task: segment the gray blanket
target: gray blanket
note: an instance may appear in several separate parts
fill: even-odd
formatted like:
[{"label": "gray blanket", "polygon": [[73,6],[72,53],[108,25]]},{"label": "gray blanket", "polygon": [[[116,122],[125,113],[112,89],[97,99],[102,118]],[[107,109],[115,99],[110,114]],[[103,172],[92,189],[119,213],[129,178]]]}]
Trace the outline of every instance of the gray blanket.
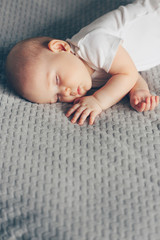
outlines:
[{"label": "gray blanket", "polygon": [[[108,11],[132,1],[87,0],[0,0],[0,240],[144,240],[160,240],[160,106],[154,111],[139,113],[131,108],[127,96],[119,103],[102,113],[97,119],[93,126],[89,126],[87,121],[83,126],[73,125],[65,114],[72,104],[62,103],[41,105],[28,102],[18,97],[7,87],[4,67],[6,56],[13,45],[19,41],[26,38],[44,35],[64,39],[70,37],[84,26]],[[150,70],[142,73],[153,93],[160,95],[160,65]]]}]

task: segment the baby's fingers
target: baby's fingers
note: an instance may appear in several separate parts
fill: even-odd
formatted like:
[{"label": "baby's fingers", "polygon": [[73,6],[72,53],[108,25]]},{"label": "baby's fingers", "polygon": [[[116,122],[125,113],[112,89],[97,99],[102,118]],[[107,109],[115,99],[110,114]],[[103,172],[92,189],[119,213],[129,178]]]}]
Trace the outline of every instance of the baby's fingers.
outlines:
[{"label": "baby's fingers", "polygon": [[[76,122],[80,116],[86,108],[85,106],[82,106],[77,109],[75,114],[74,115],[74,116],[71,121],[72,123],[76,123]],[[84,120],[85,120],[85,119],[84,118]]]},{"label": "baby's fingers", "polygon": [[66,114],[66,117],[68,117],[74,113],[80,106],[79,104],[76,104],[74,105],[70,108]]},{"label": "baby's fingers", "polygon": [[151,99],[151,103],[150,110],[154,110],[156,106],[157,107],[159,103],[159,96],[152,96]]},{"label": "baby's fingers", "polygon": [[78,123],[80,125],[82,125],[87,118],[90,114],[91,110],[90,112],[90,109],[87,109],[83,111],[81,115],[80,119]]},{"label": "baby's fingers", "polygon": [[159,96],[155,96],[156,106],[160,105],[159,104]]},{"label": "baby's fingers", "polygon": [[151,97],[146,97],[145,101],[146,105],[144,111],[146,111],[150,110],[151,106]]},{"label": "baby's fingers", "polygon": [[134,105],[138,105],[139,101],[140,103],[140,98],[136,96],[134,96],[133,101]]},{"label": "baby's fingers", "polygon": [[91,112],[89,121],[89,125],[93,125],[95,120],[95,119],[99,114],[99,113],[94,111],[92,112]]},{"label": "baby's fingers", "polygon": [[141,102],[137,104],[137,106],[136,104],[134,108],[139,112],[143,112],[145,110],[146,104],[145,102]]},{"label": "baby's fingers", "polygon": [[154,110],[154,109],[156,106],[155,96],[152,96],[150,100],[151,100],[150,109],[150,110]]}]

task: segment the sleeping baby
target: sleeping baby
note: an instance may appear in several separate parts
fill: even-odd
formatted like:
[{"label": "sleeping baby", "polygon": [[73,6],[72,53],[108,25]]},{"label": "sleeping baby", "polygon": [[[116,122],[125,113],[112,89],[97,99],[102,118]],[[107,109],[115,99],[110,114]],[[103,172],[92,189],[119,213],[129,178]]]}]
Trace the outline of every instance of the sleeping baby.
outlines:
[{"label": "sleeping baby", "polygon": [[[15,45],[11,50],[7,58],[6,65],[6,69],[7,79],[11,87],[22,97],[32,102],[39,103],[74,102],[66,114],[67,118],[73,114],[71,122],[82,125],[89,116],[89,125],[93,124],[97,115],[98,115],[104,110],[119,102],[125,95],[129,94],[131,106],[139,112],[153,110],[159,105],[159,96],[153,96],[150,92],[147,84],[139,72],[146,70],[160,64],[160,0],[139,0],[125,6],[121,6],[117,9],[104,15],[82,29],[70,39],[65,41],[48,37],[40,37],[23,40]],[[85,94],[94,86],[99,87],[90,97]]]}]

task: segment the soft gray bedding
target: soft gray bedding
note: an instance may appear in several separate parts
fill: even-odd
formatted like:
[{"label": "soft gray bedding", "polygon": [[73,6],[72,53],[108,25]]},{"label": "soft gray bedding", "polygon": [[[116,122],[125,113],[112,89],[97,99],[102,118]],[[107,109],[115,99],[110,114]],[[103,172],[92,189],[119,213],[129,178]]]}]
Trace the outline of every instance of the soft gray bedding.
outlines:
[{"label": "soft gray bedding", "polygon": [[[25,38],[44,35],[64,39],[70,37],[82,27],[106,12],[131,1],[104,0],[0,0],[0,240],[130,240],[160,240],[160,106],[154,111],[142,113],[138,113],[131,108],[127,97],[119,103],[101,114],[93,126],[89,126],[87,122],[82,126],[72,124],[64,115],[71,105],[64,103],[41,105],[30,103],[20,98],[7,88],[4,70],[5,59],[8,52],[14,44]],[[151,90],[154,94],[160,95],[160,65],[150,70],[142,73],[148,83]]]}]

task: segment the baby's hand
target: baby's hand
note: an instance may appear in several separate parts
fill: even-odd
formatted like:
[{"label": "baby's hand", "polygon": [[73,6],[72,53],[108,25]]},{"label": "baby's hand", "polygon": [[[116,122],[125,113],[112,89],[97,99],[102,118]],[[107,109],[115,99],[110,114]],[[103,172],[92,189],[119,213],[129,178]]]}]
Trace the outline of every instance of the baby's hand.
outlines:
[{"label": "baby's hand", "polygon": [[100,106],[98,102],[94,96],[86,96],[79,98],[75,99],[74,104],[69,110],[66,114],[67,117],[74,113],[74,115],[71,121],[72,123],[76,123],[76,122],[79,118],[78,124],[81,125],[82,125],[88,116],[90,115],[89,124],[91,125],[93,124],[96,117],[98,115],[102,112],[102,108]]},{"label": "baby's hand", "polygon": [[143,90],[137,90],[130,95],[130,102],[132,107],[139,112],[147,111],[149,110],[153,110],[158,106],[159,102],[159,96],[153,96],[148,92],[150,91],[145,90],[141,89]]}]

